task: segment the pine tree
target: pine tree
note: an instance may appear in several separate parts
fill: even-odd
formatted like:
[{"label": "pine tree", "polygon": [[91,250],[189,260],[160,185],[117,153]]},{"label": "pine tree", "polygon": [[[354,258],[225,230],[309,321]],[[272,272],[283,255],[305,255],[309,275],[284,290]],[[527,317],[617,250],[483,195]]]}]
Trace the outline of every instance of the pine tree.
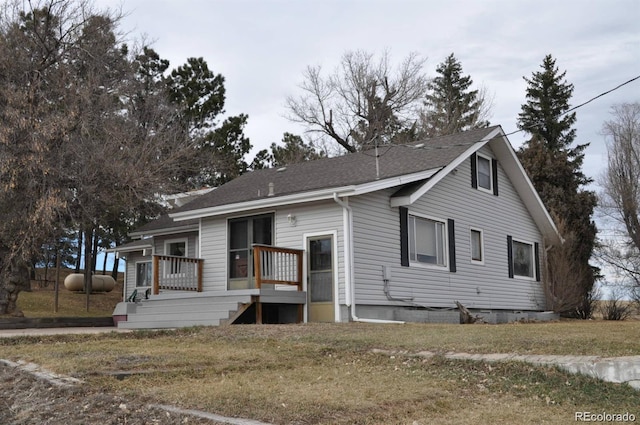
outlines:
[{"label": "pine tree", "polygon": [[[524,78],[528,85],[526,94],[527,102],[523,106],[517,122],[519,128],[532,136],[519,150],[518,156],[549,212],[572,235],[563,235],[571,246],[565,248],[571,250],[572,255],[566,256],[577,263],[571,266],[582,271],[573,275],[581,281],[571,285],[577,288],[573,302],[561,312],[566,315],[587,318],[591,315],[591,291],[599,271],[588,263],[595,246],[596,227],[591,218],[597,201],[595,193],[584,189],[584,186],[592,181],[581,172],[586,144],[572,146],[576,137],[576,130],[572,127],[576,121],[576,113],[569,113],[570,101],[573,91],[573,85],[566,82],[565,78],[566,72],[559,72],[556,62],[551,55],[546,55],[541,66],[542,71],[535,72],[531,79]],[[554,280],[554,270],[551,268],[549,279]],[[554,284],[569,284],[567,281]]]},{"label": "pine tree", "polygon": [[471,129],[485,127],[490,124],[486,119],[489,109],[483,92],[470,89],[473,83],[470,76],[464,76],[462,72],[462,66],[452,53],[437,67],[436,71],[439,75],[432,80],[429,84],[425,103],[426,109],[422,117],[422,131],[424,136],[429,137],[451,134]]},{"label": "pine tree", "polygon": [[271,153],[274,167],[280,167],[292,164],[318,159],[322,157],[322,156],[316,149],[313,143],[306,144],[300,136],[285,132],[282,139],[282,146],[275,143],[271,143]]}]

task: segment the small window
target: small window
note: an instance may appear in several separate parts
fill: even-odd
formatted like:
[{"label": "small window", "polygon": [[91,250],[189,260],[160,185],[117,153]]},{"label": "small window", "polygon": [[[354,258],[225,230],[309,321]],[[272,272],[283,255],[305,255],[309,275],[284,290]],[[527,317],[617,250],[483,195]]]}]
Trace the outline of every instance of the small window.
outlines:
[{"label": "small window", "polygon": [[413,262],[436,265],[446,267],[446,248],[445,244],[446,238],[446,227],[444,222],[414,216],[410,215],[408,218],[409,260]]},{"label": "small window", "polygon": [[477,158],[477,177],[478,187],[492,192],[492,165],[491,160],[482,156],[478,155]]},{"label": "small window", "polygon": [[475,229],[470,229],[471,243],[471,258],[473,262],[484,262],[483,241],[483,234],[481,230]]},{"label": "small window", "polygon": [[[165,255],[177,257],[187,257],[187,239],[182,239],[180,240],[173,240],[165,242]],[[170,260],[170,264],[165,266],[165,275],[171,275],[178,274],[182,273],[182,262],[176,259]]]},{"label": "small window", "polygon": [[167,244],[167,255],[183,257],[187,256],[186,255],[186,242],[184,241],[180,241],[178,242],[172,242]]},{"label": "small window", "polygon": [[513,272],[514,276],[533,278],[535,277],[534,250],[532,244],[517,241],[513,240],[512,244],[513,258]]},{"label": "small window", "polygon": [[140,262],[136,263],[136,287],[147,287],[152,285],[152,264],[149,260],[148,262]]}]

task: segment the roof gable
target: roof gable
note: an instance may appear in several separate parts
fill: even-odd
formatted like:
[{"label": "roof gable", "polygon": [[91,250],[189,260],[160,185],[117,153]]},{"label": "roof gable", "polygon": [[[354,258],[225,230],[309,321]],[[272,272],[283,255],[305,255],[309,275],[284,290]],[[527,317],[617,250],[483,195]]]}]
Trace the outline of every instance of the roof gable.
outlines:
[{"label": "roof gable", "polygon": [[461,155],[450,163],[440,172],[432,178],[416,184],[404,188],[393,195],[391,201],[391,206],[396,207],[411,205],[459,165],[463,161],[467,160],[469,156],[488,144],[510,180],[523,203],[531,215],[534,221],[546,239],[553,245],[561,243],[562,239],[552,219],[524,169],[519,161],[515,152],[501,128],[498,127],[484,138],[471,146]]}]

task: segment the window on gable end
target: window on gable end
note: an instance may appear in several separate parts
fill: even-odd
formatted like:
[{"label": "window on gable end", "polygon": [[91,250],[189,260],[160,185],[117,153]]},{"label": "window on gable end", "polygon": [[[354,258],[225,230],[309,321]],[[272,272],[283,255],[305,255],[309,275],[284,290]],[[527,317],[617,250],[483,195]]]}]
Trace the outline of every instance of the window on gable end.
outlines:
[{"label": "window on gable end", "polygon": [[473,154],[471,157],[472,187],[478,189],[498,195],[498,169],[497,160],[485,156],[480,154]]},{"label": "window on gable end", "polygon": [[491,163],[490,159],[477,155],[477,165],[478,187],[490,191],[492,190],[492,180]]}]

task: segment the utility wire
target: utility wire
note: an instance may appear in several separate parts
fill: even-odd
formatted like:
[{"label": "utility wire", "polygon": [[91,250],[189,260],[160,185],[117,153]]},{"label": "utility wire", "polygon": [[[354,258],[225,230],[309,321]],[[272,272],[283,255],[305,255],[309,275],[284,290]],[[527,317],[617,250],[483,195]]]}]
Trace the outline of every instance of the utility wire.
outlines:
[{"label": "utility wire", "polygon": [[[570,113],[588,104],[597,99],[615,91],[626,85],[639,79],[640,79],[640,75],[639,75],[611,89],[599,94],[580,104],[576,106],[571,108],[559,115],[561,117]],[[521,132],[529,129],[536,126],[536,123],[526,127],[522,129],[516,130],[512,132],[504,134],[507,136]]]},{"label": "utility wire", "polygon": [[[487,141],[489,141],[484,139],[479,141],[440,146],[425,146],[418,148],[416,148],[416,144],[404,144],[394,145],[392,144],[385,146],[387,148],[385,152],[377,155],[381,157],[390,151],[393,146],[400,146],[427,150],[444,149],[463,146],[472,145],[476,143]],[[561,117],[574,111],[592,102],[597,99],[613,92],[628,84],[640,79],[640,75],[639,75],[611,89],[601,93],[578,105],[571,108],[559,115]],[[536,126],[536,124],[504,134],[507,136],[524,131]],[[372,155],[367,152],[372,149],[360,152],[367,156],[375,157],[375,154]],[[425,140],[428,142],[429,139]]]}]

